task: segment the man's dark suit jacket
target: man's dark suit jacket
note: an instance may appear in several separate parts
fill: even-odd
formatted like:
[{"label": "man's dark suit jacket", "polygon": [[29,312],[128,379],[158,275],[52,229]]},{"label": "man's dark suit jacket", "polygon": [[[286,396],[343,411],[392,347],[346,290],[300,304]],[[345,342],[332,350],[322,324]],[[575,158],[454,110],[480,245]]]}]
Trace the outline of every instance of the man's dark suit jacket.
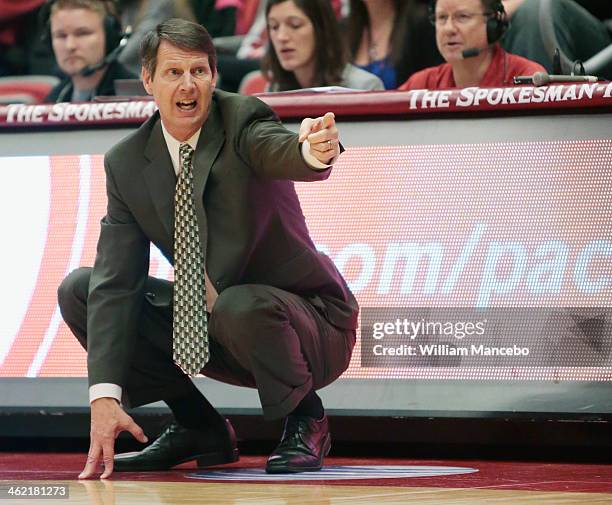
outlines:
[{"label": "man's dark suit jacket", "polygon": [[[280,288],[307,298],[333,325],[349,330],[357,327],[358,308],[356,301],[330,259],[316,250],[310,237],[292,181],[314,181],[326,179],[332,170],[315,171],[304,162],[296,134],[285,129],[268,106],[258,99],[217,91],[213,96],[209,115],[202,128],[194,158],[194,185],[197,214],[208,274],[219,294],[228,287],[243,284],[263,284]],[[137,325],[145,295],[144,287],[148,272],[150,242],[154,243],[173,264],[174,197],[176,178],[157,113],[137,130],[111,149],[105,156],[108,204],[106,216],[102,219],[96,259],[90,282],[88,302],[88,365],[90,385],[105,382],[124,385],[137,339]],[[157,297],[154,302],[171,306],[172,296],[170,288],[167,296]]]},{"label": "man's dark suit jacket", "polygon": [[[116,93],[114,81],[117,79],[134,79],[139,78],[120,63],[116,61],[109,65],[103,77],[95,91],[93,96],[115,96]],[[70,102],[72,97],[73,89],[72,81],[69,77],[65,77],[60,83],[55,86],[44,100],[45,103],[62,102]]]}]

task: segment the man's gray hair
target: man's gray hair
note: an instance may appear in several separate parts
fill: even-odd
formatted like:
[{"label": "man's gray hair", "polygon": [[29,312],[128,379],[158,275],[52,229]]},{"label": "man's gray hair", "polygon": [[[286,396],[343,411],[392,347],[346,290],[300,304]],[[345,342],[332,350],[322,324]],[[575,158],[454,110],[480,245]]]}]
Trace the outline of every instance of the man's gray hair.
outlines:
[{"label": "man's gray hair", "polygon": [[190,21],[178,18],[173,18],[158,24],[156,28],[146,33],[141,43],[140,51],[142,66],[153,76],[155,72],[157,64],[157,54],[159,46],[162,40],[166,40],[173,45],[185,50],[200,52],[207,54],[210,68],[214,76],[216,72],[216,51],[211,37],[207,30],[201,25]]}]

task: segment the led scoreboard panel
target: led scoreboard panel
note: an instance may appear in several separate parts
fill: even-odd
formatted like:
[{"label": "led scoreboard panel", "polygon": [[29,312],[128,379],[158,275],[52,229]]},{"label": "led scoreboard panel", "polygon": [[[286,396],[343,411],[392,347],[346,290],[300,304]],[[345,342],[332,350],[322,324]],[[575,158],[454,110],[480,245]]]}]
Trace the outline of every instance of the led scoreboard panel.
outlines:
[{"label": "led scoreboard panel", "polygon": [[[542,88],[470,89],[461,91],[262,95],[290,129],[297,129],[300,118],[335,111],[345,150],[327,182],[295,184],[316,247],[334,260],[361,304],[360,328],[353,358],[343,378],[322,391],[327,407],[336,414],[476,416],[498,412],[611,413],[612,401],[608,393],[612,379],[612,97],[612,86],[601,84]],[[0,110],[0,205],[5,229],[0,261],[5,288],[0,295],[0,407],[53,406],[77,407],[87,405],[86,356],[62,321],[56,301],[57,286],[71,269],[93,263],[100,219],[105,213],[103,153],[156,111],[153,101],[141,101],[45,106],[11,106]],[[255,413],[259,407],[256,392],[198,378],[198,383],[217,406],[230,413]],[[172,280],[172,268],[152,246],[150,274]]]}]

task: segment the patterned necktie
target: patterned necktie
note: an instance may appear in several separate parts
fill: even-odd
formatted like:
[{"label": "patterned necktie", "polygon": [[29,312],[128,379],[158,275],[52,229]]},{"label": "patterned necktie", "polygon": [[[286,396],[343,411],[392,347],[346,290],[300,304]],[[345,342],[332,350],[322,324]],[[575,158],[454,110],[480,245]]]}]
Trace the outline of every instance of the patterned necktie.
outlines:
[{"label": "patterned necktie", "polygon": [[174,257],[175,276],[173,296],[174,303],[173,312],[173,359],[186,374],[195,375],[202,369],[209,359],[204,263],[194,202],[192,158],[195,151],[187,144],[182,144],[179,151],[180,155],[181,171],[178,178],[175,194],[175,212]]}]

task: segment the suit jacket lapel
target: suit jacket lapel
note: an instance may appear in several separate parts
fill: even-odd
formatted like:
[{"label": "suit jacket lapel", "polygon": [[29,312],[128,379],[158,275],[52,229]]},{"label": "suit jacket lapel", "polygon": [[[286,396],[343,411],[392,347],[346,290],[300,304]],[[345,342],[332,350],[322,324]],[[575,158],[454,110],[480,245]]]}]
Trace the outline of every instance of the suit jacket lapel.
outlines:
[{"label": "suit jacket lapel", "polygon": [[225,133],[220,112],[215,100],[213,96],[208,117],[202,128],[199,138],[193,161],[194,179],[194,196],[202,246],[205,254],[206,252],[207,236],[207,227],[203,196],[205,187],[213,164],[217,157],[225,140]]},{"label": "suit jacket lapel", "polygon": [[174,196],[176,183],[177,179],[162,131],[161,126],[161,121],[157,120],[154,125],[145,148],[144,155],[150,162],[143,170],[144,179],[150,193],[152,201],[157,212],[158,216],[171,240],[174,234]]}]

